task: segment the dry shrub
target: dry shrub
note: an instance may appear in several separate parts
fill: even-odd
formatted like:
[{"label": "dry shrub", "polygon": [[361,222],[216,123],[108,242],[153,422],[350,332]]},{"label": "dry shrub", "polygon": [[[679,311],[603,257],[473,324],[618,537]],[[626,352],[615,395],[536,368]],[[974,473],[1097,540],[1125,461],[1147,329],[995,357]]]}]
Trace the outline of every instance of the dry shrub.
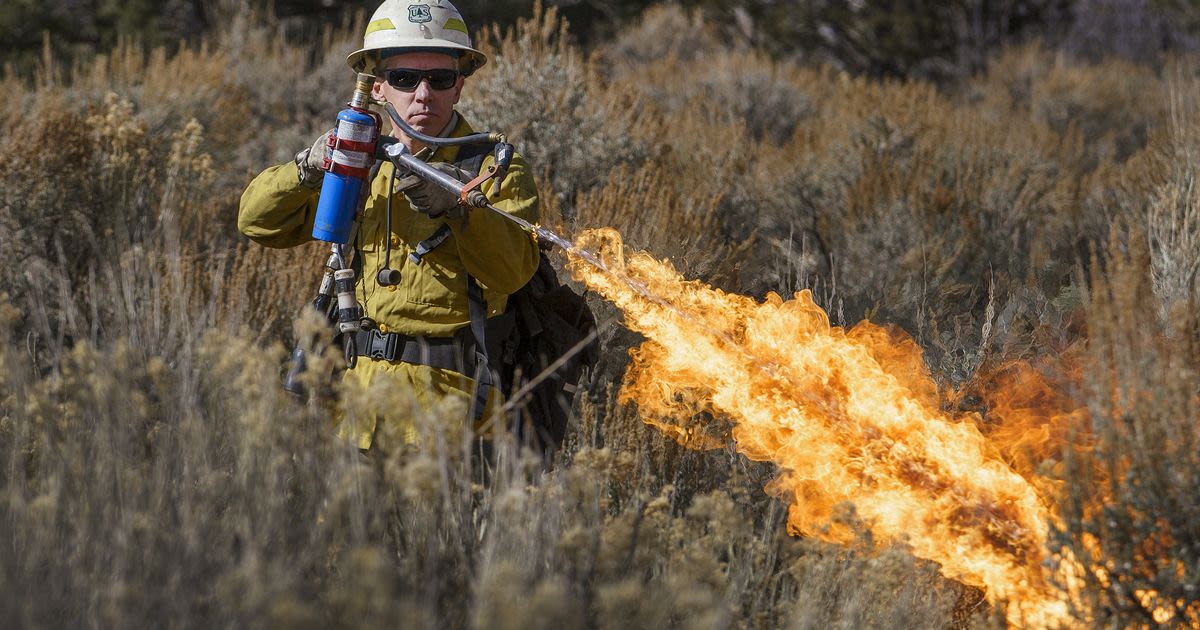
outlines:
[{"label": "dry shrub", "polygon": [[654,5],[647,8],[634,23],[623,28],[599,50],[600,59],[612,73],[644,72],[649,66],[670,58],[691,60],[721,51],[726,45],[717,29],[711,22],[706,22],[699,11],[685,12],[672,5]]},{"label": "dry shrub", "polygon": [[1115,58],[1096,64],[1085,64],[1036,45],[1008,50],[989,63],[989,72],[966,89],[977,98],[993,102],[1001,111],[1015,108],[1059,133],[1075,130],[1089,149],[1092,167],[1106,160],[1123,160],[1145,145],[1150,130],[1163,124],[1168,101],[1164,83],[1152,69]]},{"label": "dry shrub", "polygon": [[[325,125],[339,106],[338,99],[322,96],[330,74],[346,79],[349,68],[332,69],[326,60],[342,55],[352,29],[327,29],[321,56],[313,55],[312,44],[288,40],[241,5],[216,41],[168,56],[161,48],[146,52],[125,41],[110,53],[59,65],[52,57],[33,86],[5,79],[14,92],[0,118],[9,122],[5,148],[46,147],[0,168],[0,187],[4,202],[0,225],[13,226],[0,239],[15,254],[29,261],[29,272],[7,289],[13,299],[25,302],[26,324],[41,342],[62,348],[79,339],[98,341],[121,335],[153,340],[163,353],[184,349],[207,327],[250,330],[261,339],[281,340],[289,336],[291,316],[315,289],[320,265],[315,245],[287,252],[266,252],[245,242],[235,232],[236,200],[254,168],[289,157],[322,127],[312,122],[316,102]],[[309,57],[318,57],[322,71],[304,73]],[[39,112],[39,116],[19,116],[16,107]]]},{"label": "dry shrub", "polygon": [[[329,469],[330,448],[316,448],[313,415],[300,415],[263,375],[273,372],[279,353],[250,352],[244,343],[213,335],[198,347],[194,364],[173,366],[156,356],[147,361],[140,349],[121,342],[105,353],[81,341],[60,361],[56,375],[40,379],[20,365],[17,348],[4,344],[4,362],[14,369],[4,385],[4,447],[6,536],[14,545],[2,562],[7,576],[25,576],[11,586],[11,628],[86,624],[120,625],[191,619],[199,625],[224,624],[259,615],[259,605],[292,588],[307,564],[321,560],[310,539],[321,531],[288,529],[290,518],[315,520],[321,504],[306,501],[296,488],[316,488],[332,481],[316,471]],[[243,395],[234,400],[228,394],[235,386]],[[225,589],[239,594],[238,598],[225,596]],[[12,378],[25,381],[17,390]]]},{"label": "dry shrub", "polygon": [[[661,166],[648,165],[635,172],[623,165],[612,170],[608,184],[578,195],[579,212],[574,224],[577,229],[610,226],[621,232],[629,248],[653,251],[658,256],[677,261],[682,272],[692,277],[703,277],[716,284],[730,283],[735,271],[733,265],[753,243],[753,239],[740,243],[731,242],[722,236],[717,211],[721,198],[719,191],[700,190],[682,191]],[[652,213],[653,220],[647,220],[647,213]]]},{"label": "dry shrub", "polygon": [[[812,105],[808,91],[810,74],[790,65],[775,62],[762,53],[722,51],[691,58],[670,57],[618,74],[618,85],[625,91],[642,92],[649,102],[669,116],[678,116],[686,110],[703,113],[714,130],[705,133],[700,137],[708,141],[717,129],[725,132],[725,142],[769,142],[777,145],[790,139],[796,126],[811,114]],[[676,141],[668,135],[665,140],[675,146]]]},{"label": "dry shrub", "polygon": [[1164,621],[1182,627],[1200,624],[1200,598],[1195,591],[1195,573],[1200,564],[1195,495],[1200,491],[1200,440],[1195,423],[1200,411],[1196,385],[1200,376],[1200,321],[1196,314],[1196,293],[1172,305],[1165,319],[1159,319],[1152,275],[1152,260],[1144,231],[1138,226],[1126,232],[1115,230],[1103,263],[1094,267],[1088,304],[1089,381],[1085,389],[1097,444],[1093,451],[1066,459],[1067,481],[1060,503],[1062,522],[1057,538],[1085,565],[1083,594],[1091,623],[1124,627],[1148,627]]},{"label": "dry shrub", "polygon": [[1085,388],[1096,447],[1068,460],[1061,506],[1062,522],[1057,538],[1085,565],[1083,601],[1093,613],[1090,622],[1129,627],[1162,624],[1193,626],[1200,622],[1200,597],[1195,592],[1194,575],[1198,565],[1195,496],[1200,473],[1196,419],[1200,414],[1196,385],[1200,369],[1200,321],[1195,313],[1200,296],[1195,278],[1196,239],[1200,237],[1200,224],[1196,222],[1194,156],[1198,140],[1195,123],[1182,114],[1197,97],[1197,84],[1189,79],[1172,80],[1172,124],[1158,132],[1150,146],[1129,163],[1122,186],[1109,198],[1123,213],[1091,267],[1086,303],[1089,380]]},{"label": "dry shrub", "polygon": [[807,542],[802,561],[788,567],[800,588],[793,605],[791,629],[888,627],[925,628],[942,626],[955,617],[955,606],[980,604],[981,595],[939,577],[936,565],[917,560],[900,546],[875,551],[868,532],[858,523],[860,537],[856,545],[848,549]]},{"label": "dry shrub", "polygon": [[111,91],[85,115],[61,110],[57,98],[48,92],[39,102],[42,114],[15,126],[5,140],[7,151],[23,146],[44,146],[48,149],[0,166],[0,188],[5,192],[0,224],[10,228],[0,237],[6,250],[24,261],[26,270],[5,289],[23,312],[22,332],[31,335],[35,346],[57,357],[75,342],[87,339],[97,343],[118,338],[153,340],[154,352],[186,352],[208,327],[247,327],[276,340],[287,332],[282,323],[297,306],[298,276],[285,270],[296,255],[270,255],[238,245],[232,234],[235,190],[220,178],[228,175],[204,149],[209,140],[197,119],[173,120],[174,126],[155,135],[133,103]]},{"label": "dry shrub", "polygon": [[576,193],[603,182],[607,171],[619,163],[637,163],[644,159],[645,146],[632,137],[631,130],[645,123],[638,101],[618,92],[605,89],[603,73],[567,40],[567,26],[553,7],[545,10],[536,2],[533,15],[502,32],[493,26],[476,39],[490,61],[470,79],[460,109],[479,128],[506,132],[536,168],[548,172],[552,190],[564,204],[563,213],[570,218]]},{"label": "dry shrub", "polygon": [[1200,294],[1200,192],[1197,188],[1200,153],[1200,123],[1192,116],[1200,95],[1200,86],[1193,80],[1177,80],[1173,85],[1171,122],[1167,139],[1156,145],[1150,154],[1149,179],[1155,189],[1150,193],[1146,221],[1151,257],[1151,270],[1156,297],[1162,302],[1162,317],[1169,317],[1176,306],[1193,302]]},{"label": "dry shrub", "polygon": [[1069,257],[1072,242],[1049,221],[1071,202],[1071,191],[1063,172],[1072,169],[1070,148],[1043,127],[1033,125],[1023,134],[1011,134],[1008,124],[981,124],[976,111],[944,101],[928,85],[848,85],[840,97],[851,117],[847,152],[853,162],[820,170],[802,189],[801,197],[818,200],[817,229],[830,251],[841,294],[851,312],[899,323],[935,352],[931,358],[939,372],[953,380],[964,380],[978,363],[963,352],[979,345],[990,292],[1008,297],[1028,283],[1036,287],[1046,273],[1051,296],[1063,285],[1063,270],[1052,263]]}]

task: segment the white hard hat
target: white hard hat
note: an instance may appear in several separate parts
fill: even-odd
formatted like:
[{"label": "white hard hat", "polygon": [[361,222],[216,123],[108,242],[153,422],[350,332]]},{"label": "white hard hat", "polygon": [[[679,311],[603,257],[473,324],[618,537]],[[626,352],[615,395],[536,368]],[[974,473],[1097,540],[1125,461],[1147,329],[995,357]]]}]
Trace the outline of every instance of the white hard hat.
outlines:
[{"label": "white hard hat", "polygon": [[374,64],[394,48],[396,53],[423,51],[443,52],[458,57],[460,70],[463,75],[469,75],[486,63],[486,57],[473,47],[466,24],[458,10],[447,0],[385,0],[372,15],[365,32],[363,48],[349,55],[346,62],[357,72],[375,72]]}]

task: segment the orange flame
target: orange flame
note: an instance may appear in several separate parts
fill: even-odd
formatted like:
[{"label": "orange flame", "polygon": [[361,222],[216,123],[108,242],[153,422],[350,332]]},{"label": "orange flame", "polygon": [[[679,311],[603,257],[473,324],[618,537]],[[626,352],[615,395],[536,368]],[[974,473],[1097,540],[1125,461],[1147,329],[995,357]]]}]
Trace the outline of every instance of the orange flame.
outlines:
[{"label": "orange flame", "polygon": [[[853,533],[830,523],[839,506],[851,504],[879,540],[906,542],[916,555],[939,563],[945,576],[985,588],[990,601],[1007,600],[1009,621],[1021,626],[1056,626],[1070,623],[1065,595],[1051,586],[1046,545],[1052,511],[1039,489],[1004,459],[1022,448],[1021,432],[1000,433],[993,444],[973,422],[955,418],[941,409],[941,400],[916,343],[904,333],[864,322],[848,330],[833,326],[807,290],[786,301],[771,293],[763,303],[683,279],[670,265],[639,252],[626,258],[620,236],[611,229],[585,231],[576,245],[601,254],[609,274],[575,258],[569,263],[574,275],[623,311],[626,325],[648,339],[634,351],[621,398],[636,403],[645,420],[690,446],[704,448],[722,444],[702,418],[729,420],[737,450],[753,460],[774,462],[782,472],[766,490],[789,502],[789,531],[843,543]],[[1001,406],[1006,426],[1047,394],[1034,392]],[[1062,420],[1040,412],[1033,415],[1041,436],[1055,434]],[[1068,558],[1056,578],[1070,581],[1074,566]]]}]

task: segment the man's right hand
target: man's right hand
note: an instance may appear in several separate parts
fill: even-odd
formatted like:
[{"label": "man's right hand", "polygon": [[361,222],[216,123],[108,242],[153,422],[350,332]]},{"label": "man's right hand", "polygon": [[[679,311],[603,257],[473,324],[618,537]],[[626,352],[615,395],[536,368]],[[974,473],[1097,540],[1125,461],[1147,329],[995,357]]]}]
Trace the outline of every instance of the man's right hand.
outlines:
[{"label": "man's right hand", "polygon": [[328,138],[333,133],[333,129],[322,134],[316,139],[311,147],[303,150],[296,154],[295,159],[297,167],[299,181],[302,185],[312,188],[319,188],[323,180],[325,160],[329,157]]},{"label": "man's right hand", "polygon": [[[459,218],[463,215],[458,196],[454,193],[431,182],[419,175],[412,173],[398,180],[396,189],[404,194],[413,210],[435,218],[445,215],[451,218]],[[445,162],[433,162],[430,166],[464,183],[471,179],[470,175],[453,165]]]}]

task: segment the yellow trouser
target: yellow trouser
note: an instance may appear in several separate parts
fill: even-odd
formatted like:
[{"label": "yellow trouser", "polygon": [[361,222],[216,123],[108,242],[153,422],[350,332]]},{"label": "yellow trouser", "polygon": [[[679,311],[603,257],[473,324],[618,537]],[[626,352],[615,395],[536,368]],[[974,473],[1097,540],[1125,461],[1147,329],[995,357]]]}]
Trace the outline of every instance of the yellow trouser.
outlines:
[{"label": "yellow trouser", "polygon": [[[343,379],[349,387],[348,399],[361,394],[364,405],[348,415],[349,419],[339,418],[338,436],[356,441],[360,449],[370,449],[380,431],[384,431],[402,444],[419,444],[421,440],[417,428],[416,414],[438,415],[437,420],[447,436],[458,436],[469,424],[477,434],[490,432],[481,430],[493,412],[499,408],[500,397],[495,388],[490,389],[485,412],[479,422],[473,421],[469,416],[475,385],[474,380],[454,371],[402,362],[391,362],[360,357],[355,368],[344,373]],[[375,398],[366,390],[385,387],[388,395]],[[391,407],[385,411],[379,408],[379,402]]]}]

